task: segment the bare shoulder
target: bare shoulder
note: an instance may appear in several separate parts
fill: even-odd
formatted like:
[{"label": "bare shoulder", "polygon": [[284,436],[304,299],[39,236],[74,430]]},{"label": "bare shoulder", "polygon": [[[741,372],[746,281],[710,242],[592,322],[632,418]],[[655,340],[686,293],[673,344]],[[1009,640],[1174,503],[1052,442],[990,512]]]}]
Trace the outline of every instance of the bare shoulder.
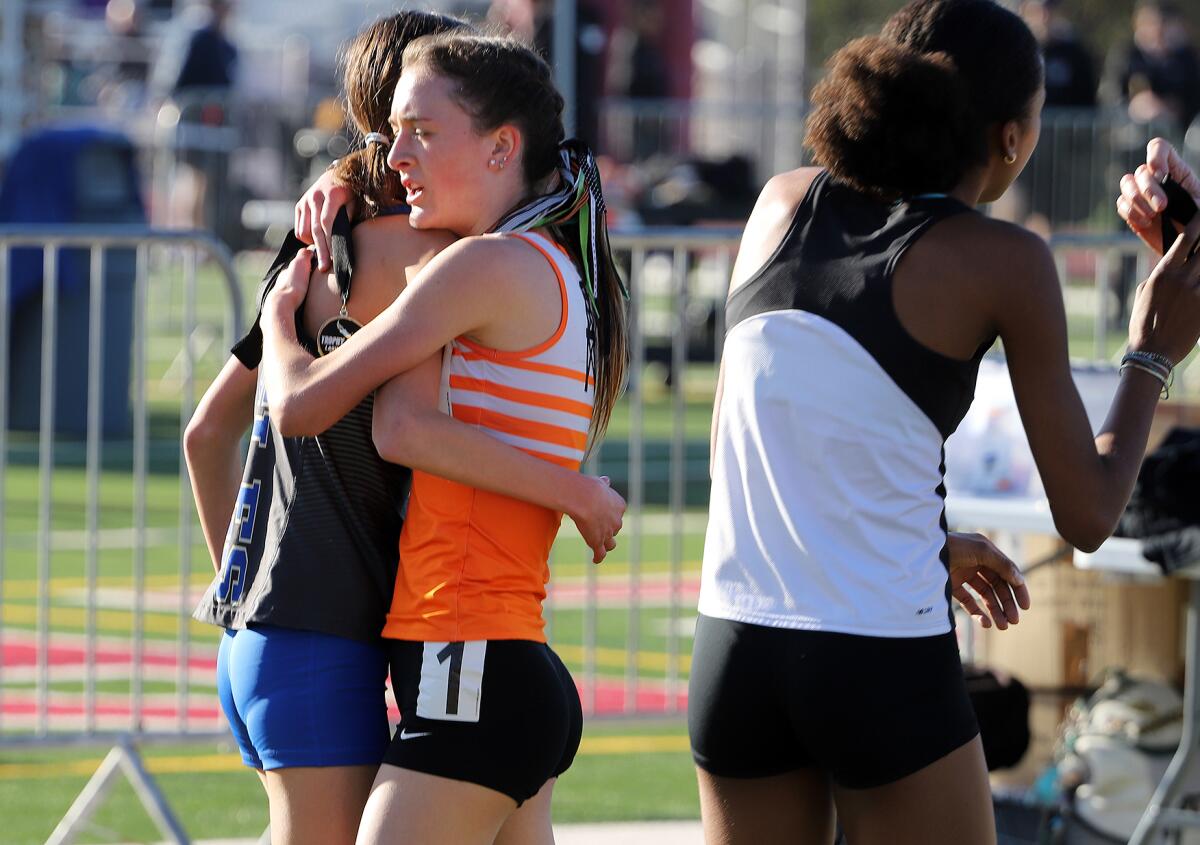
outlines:
[{"label": "bare shoulder", "polygon": [[909,249],[897,273],[897,281],[940,289],[939,299],[949,307],[978,316],[982,330],[1004,334],[1051,318],[1062,311],[1060,290],[1055,263],[1048,245],[1039,235],[1009,222],[992,219],[980,214],[958,214],[939,221]]},{"label": "bare shoulder", "polygon": [[823,168],[807,167],[781,173],[771,177],[762,189],[747,225],[747,231],[760,231],[764,234],[780,228],[786,229],[795,214],[797,208],[803,201],[816,178],[823,172]]},{"label": "bare shoulder", "polygon": [[1049,247],[1044,239],[1035,233],[1009,222],[993,219],[980,214],[960,214],[942,220],[913,246],[913,256],[927,261],[935,260],[959,279],[976,279],[985,284],[998,284],[1007,288],[1044,277],[1047,271],[1054,277],[1054,261]]},{"label": "bare shoulder", "polygon": [[1056,265],[1049,245],[1045,239],[1036,233],[1012,223],[983,217],[978,223],[981,232],[979,264],[987,270],[989,278],[996,286],[1027,293],[1036,291],[1051,292],[1056,296],[1060,296]]},{"label": "bare shoulder", "polygon": [[494,287],[552,275],[547,259],[522,238],[493,234],[484,234],[460,239],[441,251],[429,267],[429,275],[454,278],[456,287]]},{"label": "bare shoulder", "polygon": [[455,235],[441,230],[418,230],[410,227],[407,215],[395,215],[372,219],[354,227],[353,238],[357,265],[380,263],[393,265],[397,263],[408,264],[427,259],[455,241]]},{"label": "bare shoulder", "polygon": [[760,268],[765,264],[783,240],[799,206],[803,201],[817,176],[822,172],[821,168],[807,167],[781,173],[772,177],[762,189],[744,231],[734,269],[731,290],[748,280]]},{"label": "bare shoulder", "polygon": [[1050,254],[1048,245],[1044,239],[1036,233],[1016,224],[982,215],[961,215],[965,224],[973,227],[980,246],[987,249],[996,250],[1019,260],[1035,260]]},{"label": "bare shoulder", "polygon": [[505,350],[527,349],[551,336],[561,319],[562,308],[556,275],[545,255],[522,238],[493,234],[465,237],[446,248],[432,260],[412,283],[408,295],[410,303],[454,314],[455,336],[464,335],[488,347]]},{"label": "bare shoulder", "polygon": [[400,293],[421,268],[439,252],[454,241],[453,234],[437,230],[415,230],[409,225],[407,216],[397,215],[377,218],[360,224],[354,228],[355,271],[354,276],[356,289],[376,300],[371,307],[379,311]]},{"label": "bare shoulder", "polygon": [[757,204],[782,209],[794,210],[804,198],[813,182],[824,170],[819,167],[804,167],[778,174],[769,179],[761,193]]}]

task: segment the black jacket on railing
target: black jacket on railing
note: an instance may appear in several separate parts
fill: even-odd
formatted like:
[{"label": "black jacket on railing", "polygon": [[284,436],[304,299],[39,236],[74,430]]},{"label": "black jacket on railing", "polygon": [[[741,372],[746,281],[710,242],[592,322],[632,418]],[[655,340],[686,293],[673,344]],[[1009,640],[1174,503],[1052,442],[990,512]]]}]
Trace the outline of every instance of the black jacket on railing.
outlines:
[{"label": "black jacket on railing", "polygon": [[1117,529],[1118,536],[1143,539],[1143,556],[1159,564],[1166,573],[1200,563],[1200,429],[1176,428],[1170,432],[1160,447],[1144,460],[1130,501]]}]

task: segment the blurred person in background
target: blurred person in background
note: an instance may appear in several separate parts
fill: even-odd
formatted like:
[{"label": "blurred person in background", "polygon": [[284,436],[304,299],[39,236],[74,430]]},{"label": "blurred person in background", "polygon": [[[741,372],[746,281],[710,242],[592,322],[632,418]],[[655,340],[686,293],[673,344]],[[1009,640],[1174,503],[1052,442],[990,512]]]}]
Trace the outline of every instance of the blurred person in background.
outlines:
[{"label": "blurred person in background", "polygon": [[228,113],[237,76],[238,48],[227,32],[234,4],[231,0],[205,0],[185,10],[186,25],[167,40],[154,75],[157,86],[165,90],[178,111],[178,130],[176,136],[176,152],[179,174],[172,182],[171,221],[178,226],[216,231],[219,206],[214,195],[224,189],[228,167],[228,150],[221,149],[215,135],[204,129],[228,126]]},{"label": "blurred person in background", "polygon": [[[658,1],[635,5],[631,10],[629,25],[621,28],[614,34],[608,88],[617,95],[633,100],[633,157],[636,162],[662,151],[662,122],[655,105],[636,101],[660,100],[670,95],[668,68],[661,41],[664,24],[664,13]],[[643,109],[654,109],[653,114]]]},{"label": "blurred person in background", "polygon": [[1146,0],[1137,6],[1133,19],[1133,38],[1125,48],[1114,52],[1107,69],[1105,87],[1108,98],[1125,105],[1131,119],[1139,123],[1166,122],[1181,131],[1187,128],[1200,110],[1200,61],[1187,29],[1188,24],[1179,6],[1169,0]]},{"label": "blurred person in background", "polygon": [[1097,76],[1093,57],[1079,36],[1065,9],[1063,0],[1025,0],[1020,7],[1021,14],[1041,47],[1044,64],[1046,96],[1045,108],[1075,108],[1096,106]]},{"label": "blurred person in background", "polygon": [[532,42],[535,29],[533,0],[492,0],[485,14],[488,23],[497,26],[528,43]]},{"label": "blurred person in background", "polygon": [[[599,110],[600,100],[603,95],[603,69],[605,53],[608,47],[608,37],[597,10],[586,0],[576,3],[575,48],[575,84],[574,89],[575,125],[573,135],[595,149],[600,143]],[[493,0],[487,12],[487,21],[502,27],[533,47],[554,68],[554,22],[555,0]]]},{"label": "blurred person in background", "polygon": [[238,49],[227,33],[228,22],[233,8],[233,0],[207,0],[208,19],[190,34],[172,90],[175,95],[190,89],[210,89],[230,90],[235,82],[238,55]]},{"label": "blurred person in background", "polygon": [[150,67],[152,62],[150,51],[145,41],[144,8],[137,0],[109,0],[105,7],[105,25],[111,39],[110,43],[114,53],[114,61],[104,69],[104,79],[97,96],[98,105],[108,108],[134,110],[142,107],[146,99]]},{"label": "blurred person in background", "polygon": [[1068,13],[1066,0],[1024,0],[1020,7],[1020,14],[1037,40],[1043,57],[1046,95],[1042,125],[1043,145],[1053,150],[1066,146],[1073,154],[1060,157],[1035,157],[1009,192],[992,206],[993,216],[1023,224],[1048,238],[1055,229],[1083,221],[1095,210],[1091,190],[1079,190],[1098,180],[1091,172],[1096,139],[1093,133],[1080,130],[1081,116],[1075,113],[1055,114],[1062,110],[1090,109],[1096,107],[1098,79],[1093,56],[1081,39]]}]

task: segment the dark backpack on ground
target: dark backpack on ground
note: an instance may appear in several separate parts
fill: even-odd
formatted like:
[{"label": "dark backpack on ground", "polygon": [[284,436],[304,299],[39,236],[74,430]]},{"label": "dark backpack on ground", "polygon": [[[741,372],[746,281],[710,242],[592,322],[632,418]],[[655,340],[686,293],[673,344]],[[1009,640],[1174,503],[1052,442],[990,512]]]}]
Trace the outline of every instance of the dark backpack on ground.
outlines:
[{"label": "dark backpack on ground", "polygon": [[1029,714],[1030,698],[1027,688],[1015,678],[981,667],[968,664],[963,667],[967,689],[977,718],[988,771],[1012,767],[1019,763],[1030,744]]}]

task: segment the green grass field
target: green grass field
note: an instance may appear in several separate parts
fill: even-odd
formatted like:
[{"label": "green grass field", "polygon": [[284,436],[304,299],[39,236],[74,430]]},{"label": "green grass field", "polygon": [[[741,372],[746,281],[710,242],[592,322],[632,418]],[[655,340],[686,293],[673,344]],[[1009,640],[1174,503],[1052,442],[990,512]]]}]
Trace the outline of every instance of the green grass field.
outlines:
[{"label": "green grass field", "polygon": [[[572,769],[560,779],[555,792],[555,822],[699,818],[699,807],[690,755],[686,749],[686,730],[680,721],[648,722],[592,722],[587,725],[585,741]],[[256,776],[243,767],[231,746],[193,745],[153,746],[143,750],[147,765],[185,829],[195,838],[257,837],[267,825],[266,801]],[[2,840],[7,845],[35,845],[44,841],[99,764],[106,748],[50,752],[0,751],[0,818],[5,819]],[[120,781],[80,842],[156,841],[160,838],[127,783]]]}]

